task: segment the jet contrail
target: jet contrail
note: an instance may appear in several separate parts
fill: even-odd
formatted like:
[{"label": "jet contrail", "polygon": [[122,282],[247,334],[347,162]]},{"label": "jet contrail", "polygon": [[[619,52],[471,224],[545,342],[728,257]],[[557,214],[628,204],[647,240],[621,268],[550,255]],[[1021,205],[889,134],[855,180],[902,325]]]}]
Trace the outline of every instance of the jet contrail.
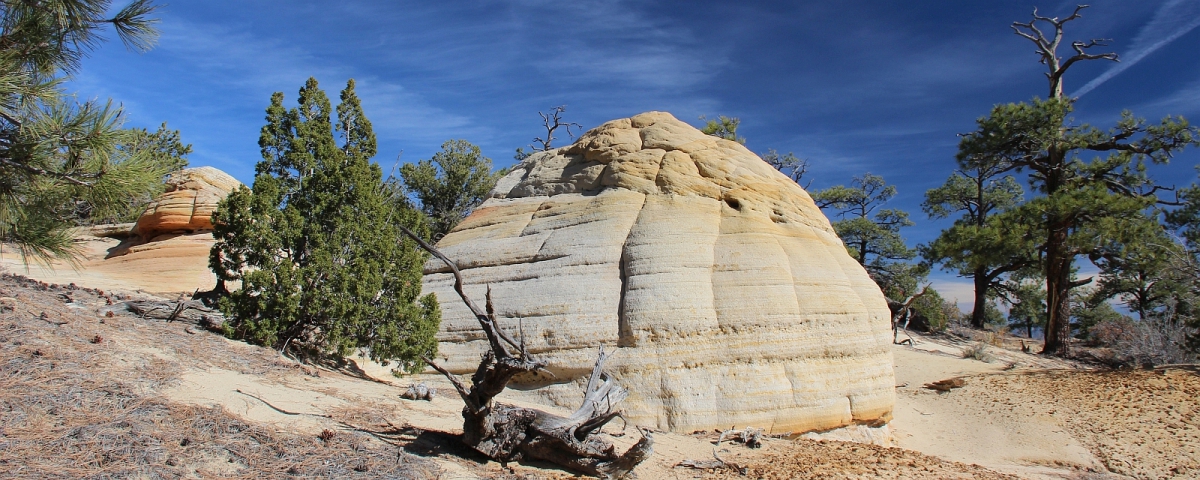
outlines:
[{"label": "jet contrail", "polygon": [[1134,65],[1151,53],[1170,43],[1200,26],[1200,2],[1193,0],[1170,0],[1160,7],[1151,21],[1144,26],[1133,41],[1129,51],[1121,55],[1121,62],[1114,65],[1102,74],[1089,82],[1074,93],[1073,97],[1080,97],[1103,84],[1108,80]]}]

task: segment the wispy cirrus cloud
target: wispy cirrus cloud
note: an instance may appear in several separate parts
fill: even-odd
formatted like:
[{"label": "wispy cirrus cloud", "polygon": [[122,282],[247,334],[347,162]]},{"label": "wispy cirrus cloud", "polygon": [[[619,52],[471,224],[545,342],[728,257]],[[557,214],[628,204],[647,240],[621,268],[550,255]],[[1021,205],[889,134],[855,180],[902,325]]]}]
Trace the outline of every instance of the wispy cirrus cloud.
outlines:
[{"label": "wispy cirrus cloud", "polygon": [[1195,29],[1200,25],[1200,2],[1193,0],[1169,0],[1160,7],[1150,21],[1143,27],[1133,41],[1129,51],[1121,55],[1122,60],[1072,94],[1080,98],[1122,72],[1135,65],[1147,56]]}]

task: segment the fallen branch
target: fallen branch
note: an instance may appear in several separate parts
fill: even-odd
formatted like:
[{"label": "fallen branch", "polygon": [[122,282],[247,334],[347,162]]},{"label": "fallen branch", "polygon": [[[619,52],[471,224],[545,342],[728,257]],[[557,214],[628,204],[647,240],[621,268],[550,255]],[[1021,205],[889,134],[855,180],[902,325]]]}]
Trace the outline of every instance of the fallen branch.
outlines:
[{"label": "fallen branch", "polygon": [[925,384],[923,388],[935,390],[941,393],[946,393],[953,389],[963,387],[965,384],[965,379],[958,377],[953,377],[955,378],[945,379]]}]

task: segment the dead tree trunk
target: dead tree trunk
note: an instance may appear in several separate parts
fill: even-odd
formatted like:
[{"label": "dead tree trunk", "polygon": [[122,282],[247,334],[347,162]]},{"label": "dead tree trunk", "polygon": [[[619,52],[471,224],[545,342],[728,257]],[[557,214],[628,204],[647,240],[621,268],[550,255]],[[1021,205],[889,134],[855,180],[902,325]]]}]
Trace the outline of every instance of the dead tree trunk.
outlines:
[{"label": "dead tree trunk", "polygon": [[[926,294],[931,284],[927,284],[921,291],[909,297],[901,303],[888,298],[889,307],[896,309],[892,314],[891,324],[893,332],[893,343],[898,345],[906,342],[911,345],[913,341],[911,336],[903,342],[898,340],[898,335],[901,328],[903,328],[907,334],[907,329],[910,319],[909,314],[912,304],[919,298]],[[903,319],[903,325],[900,324]]]},{"label": "dead tree trunk", "polygon": [[638,428],[643,438],[626,452],[618,454],[614,446],[600,431],[604,425],[621,414],[615,406],[629,394],[602,371],[608,355],[601,349],[585,390],[582,405],[570,416],[562,417],[537,410],[498,403],[493,400],[517,374],[541,370],[546,365],[527,353],[523,340],[515,340],[500,328],[495,318],[490,288],[486,300],[487,311],[483,311],[465,295],[461,274],[456,265],[438,250],[402,226],[407,235],[449,267],[455,278],[454,289],[475,316],[489,343],[489,349],[484,355],[468,386],[458,377],[428,358],[424,358],[425,362],[448,378],[464,402],[463,442],[492,459],[504,463],[526,458],[548,461],[578,472],[606,478],[624,478],[652,453],[653,437],[649,431]]}]

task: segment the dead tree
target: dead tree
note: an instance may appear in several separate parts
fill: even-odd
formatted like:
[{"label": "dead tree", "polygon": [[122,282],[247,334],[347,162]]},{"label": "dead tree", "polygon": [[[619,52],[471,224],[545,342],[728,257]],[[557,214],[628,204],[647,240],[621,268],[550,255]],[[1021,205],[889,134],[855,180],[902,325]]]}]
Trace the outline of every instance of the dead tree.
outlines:
[{"label": "dead tree", "polygon": [[489,343],[489,349],[484,355],[468,386],[457,376],[425,356],[426,363],[449,379],[465,404],[462,414],[464,419],[462,441],[489,458],[504,463],[525,458],[545,460],[581,473],[608,478],[624,478],[652,453],[653,435],[647,430],[637,427],[643,438],[623,454],[617,454],[615,447],[601,432],[602,427],[622,413],[615,406],[629,394],[602,371],[608,355],[601,349],[586,386],[582,405],[571,416],[563,417],[532,409],[503,404],[493,400],[517,374],[544,370],[545,364],[528,353],[523,340],[515,340],[500,328],[495,317],[490,288],[486,297],[486,311],[482,310],[465,294],[463,279],[455,263],[434,247],[401,225],[406,235],[450,267],[455,279],[454,289],[476,318]]},{"label": "dead tree", "polygon": [[[1119,61],[1116,53],[1093,54],[1085,51],[1090,48],[1107,46],[1107,39],[1093,39],[1087,42],[1079,41],[1072,42],[1071,46],[1076,53],[1064,61],[1055,53],[1063,38],[1063,24],[1081,17],[1079,13],[1089,5],[1078,5],[1071,15],[1060,20],[1058,17],[1047,17],[1039,15],[1037,9],[1033,10],[1032,19],[1028,22],[1012,22],[1011,27],[1016,34],[1030,40],[1036,44],[1041,63],[1047,66],[1049,70],[1046,75],[1050,83],[1050,98],[1064,98],[1062,80],[1063,74],[1077,61],[1101,59]],[[1055,31],[1049,38],[1037,25],[1038,21],[1049,23]]]},{"label": "dead tree", "polygon": [[[902,302],[899,302],[891,299],[887,299],[890,307],[895,309],[892,314],[891,323],[893,334],[893,343],[898,345],[906,342],[911,345],[913,341],[911,336],[903,342],[898,341],[898,335],[901,328],[903,328],[907,336],[907,329],[911,319],[909,315],[912,304],[919,298],[926,294],[932,284],[928,284],[915,294],[910,296]],[[900,325],[903,319],[903,326]]]},{"label": "dead tree", "polygon": [[[551,142],[555,139],[554,132],[560,127],[565,129],[569,137],[574,138],[574,136],[571,132],[572,127],[581,130],[583,125],[571,122],[562,122],[561,115],[565,110],[566,105],[562,105],[553,108],[550,114],[538,112],[542,119],[547,132],[545,139],[538,137],[533,140],[540,145],[540,150],[545,151],[552,149]],[[539,148],[534,146],[530,148]]]}]

